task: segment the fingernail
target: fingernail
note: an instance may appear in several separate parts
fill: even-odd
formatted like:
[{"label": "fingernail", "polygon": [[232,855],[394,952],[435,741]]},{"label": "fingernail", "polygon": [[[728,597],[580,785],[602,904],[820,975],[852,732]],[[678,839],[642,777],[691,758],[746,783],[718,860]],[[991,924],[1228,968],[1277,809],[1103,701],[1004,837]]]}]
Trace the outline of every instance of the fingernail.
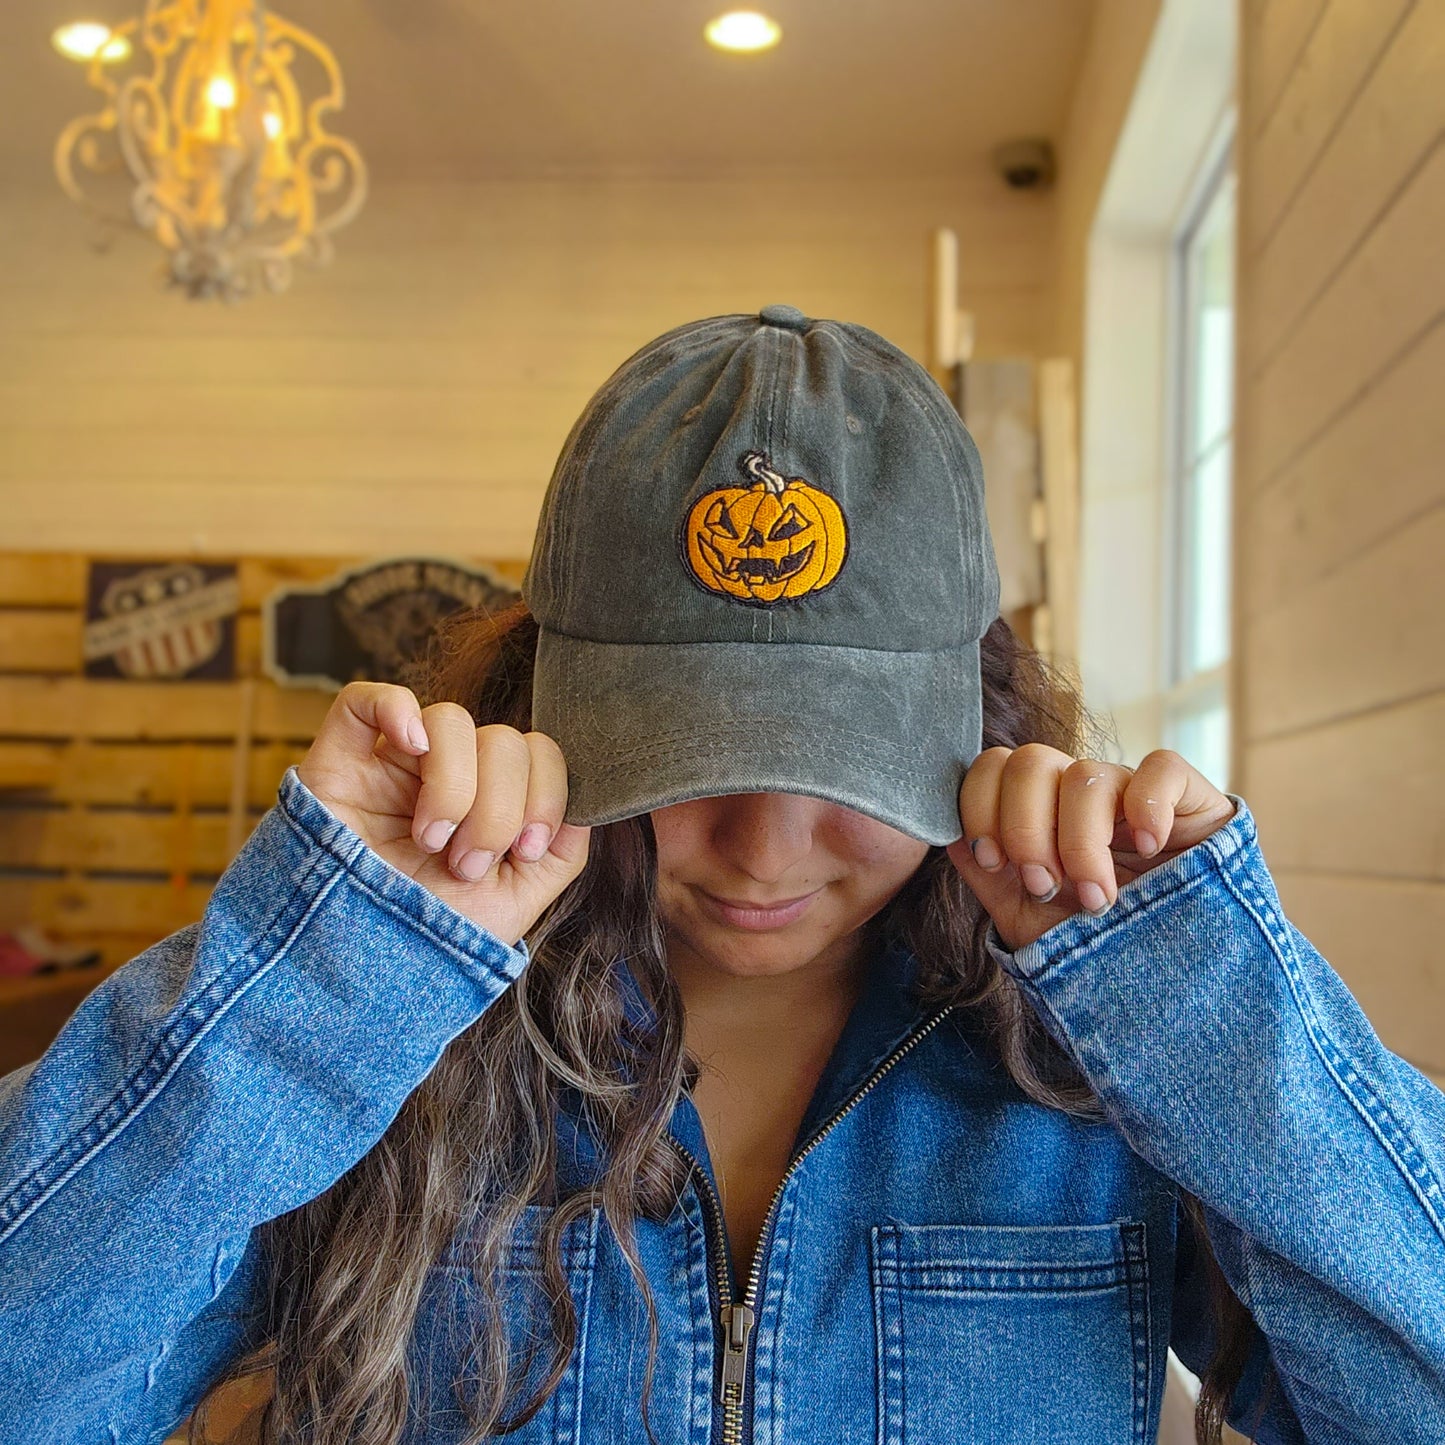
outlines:
[{"label": "fingernail", "polygon": [[1102,887],[1093,881],[1083,881],[1077,884],[1077,892],[1080,900],[1086,911],[1095,916],[1103,914],[1111,906]]},{"label": "fingernail", "polygon": [[1150,856],[1157,852],[1160,846],[1154,835],[1145,829],[1135,832],[1136,851],[1142,856]]},{"label": "fingernail", "polygon": [[1058,892],[1060,884],[1054,880],[1049,871],[1040,865],[1026,864],[1020,867],[1020,876],[1030,894],[1039,902],[1049,902]]},{"label": "fingernail", "polygon": [[470,850],[454,866],[454,871],[468,881],[478,881],[485,876],[490,869],[495,857],[493,853],[482,850]]},{"label": "fingernail", "polygon": [[549,831],[545,825],[537,824],[530,824],[523,829],[513,850],[525,861],[535,861],[543,856],[549,844]]},{"label": "fingernail", "polygon": [[979,866],[990,872],[1000,866],[1003,860],[998,848],[991,838],[982,837],[973,841],[971,846],[975,858]]},{"label": "fingernail", "polygon": [[424,726],[419,718],[413,718],[408,721],[407,728],[407,736],[413,746],[422,752],[429,751],[429,741]]},{"label": "fingernail", "polygon": [[442,820],[435,820],[423,832],[420,839],[421,846],[429,853],[439,852],[450,839],[458,826],[457,822]]}]

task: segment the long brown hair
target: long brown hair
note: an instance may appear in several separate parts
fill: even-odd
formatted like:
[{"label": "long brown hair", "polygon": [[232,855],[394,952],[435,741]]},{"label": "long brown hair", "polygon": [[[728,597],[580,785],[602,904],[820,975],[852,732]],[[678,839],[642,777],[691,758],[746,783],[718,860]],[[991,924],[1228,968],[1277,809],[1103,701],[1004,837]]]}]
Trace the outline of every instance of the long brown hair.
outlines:
[{"label": "long brown hair", "polygon": [[[563,1233],[571,1221],[600,1206],[646,1304],[650,1347],[641,1404],[644,1426],[658,1340],[655,1304],[635,1246],[634,1220],[667,1218],[686,1183],[683,1162],[664,1141],[678,1092],[694,1083],[699,1068],[684,1046],[682,999],[669,972],[654,899],[655,853],[649,818],[645,815],[594,828],[587,866],[527,935],[532,961],[517,982],[449,1046],[376,1145],[323,1195],[261,1227],[270,1276],[262,1348],[230,1365],[192,1417],[189,1441],[202,1445],[211,1405],[226,1387],[269,1373],[271,1395],[247,1420],[245,1437],[272,1445],[396,1445],[410,1406],[406,1354],[429,1271],[453,1239],[465,1239],[478,1312],[453,1395],[472,1425],[467,1444],[533,1417],[562,1378],[575,1343],[577,1319],[562,1260]],[[1031,1100],[1084,1118],[1103,1118],[1098,1101],[983,944],[989,919],[941,848],[932,848],[910,880],[869,925],[906,942],[918,961],[918,1001],[971,1009],[1016,1085]],[[528,730],[537,625],[523,604],[495,616],[456,614],[443,626],[411,683],[423,705],[447,699],[467,707],[477,721]],[[1075,756],[1100,756],[1113,736],[1067,676],[1021,641],[1001,616],[982,638],[984,747],[1042,742]],[[554,1343],[546,1376],[526,1400],[515,1401],[517,1377],[494,1282],[527,1205],[547,1206],[538,1248]],[[1194,1425],[1199,1445],[1219,1445],[1225,1411],[1258,1331],[1214,1259],[1200,1202],[1184,1193],[1185,1214],[1210,1274],[1218,1345],[1203,1379]],[[603,1150],[605,1171],[593,1187],[567,1195],[558,1188],[555,1117],[564,1090],[574,1091]],[[625,1017],[612,966],[623,955],[658,1021],[648,1033]]]}]

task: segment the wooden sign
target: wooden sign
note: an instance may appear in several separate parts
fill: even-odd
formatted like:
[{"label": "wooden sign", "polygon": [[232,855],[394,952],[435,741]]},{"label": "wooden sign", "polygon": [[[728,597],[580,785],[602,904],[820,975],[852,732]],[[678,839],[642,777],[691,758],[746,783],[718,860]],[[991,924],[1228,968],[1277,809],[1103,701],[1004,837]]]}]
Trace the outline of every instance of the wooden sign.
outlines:
[{"label": "wooden sign", "polygon": [[489,568],[442,558],[398,556],[344,572],[317,587],[287,588],[263,601],[263,670],[280,684],[337,690],[354,680],[402,682],[407,665],[422,656],[440,619],[460,609],[501,610],[516,602],[520,594],[514,586]]},{"label": "wooden sign", "polygon": [[95,678],[125,678],[143,681],[231,679],[235,674],[235,627],[240,598],[236,565],[188,562],[91,562],[88,573],[86,613],[82,633],[84,675]]}]

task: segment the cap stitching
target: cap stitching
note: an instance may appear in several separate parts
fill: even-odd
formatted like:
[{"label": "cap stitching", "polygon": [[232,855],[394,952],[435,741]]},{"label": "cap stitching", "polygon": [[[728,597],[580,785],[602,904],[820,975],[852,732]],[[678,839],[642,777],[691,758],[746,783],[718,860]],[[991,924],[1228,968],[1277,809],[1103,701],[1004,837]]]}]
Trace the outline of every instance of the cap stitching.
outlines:
[{"label": "cap stitching", "polygon": [[[764,334],[770,336],[773,344],[773,372],[768,394],[768,401],[765,440],[762,450],[771,458],[774,452],[774,419],[777,408],[779,382],[781,375],[784,350],[783,333],[768,326]],[[754,642],[758,640],[758,624],[755,618],[751,628]],[[771,634],[771,624],[769,623],[769,637]]]},{"label": "cap stitching", "polygon": [[[792,404],[796,383],[799,355],[803,345],[801,341],[787,345],[788,370],[787,381],[782,393],[783,406],[780,429],[779,451],[785,450],[789,444]],[[773,609],[768,609],[768,642],[773,640]],[[782,625],[786,634],[786,619]],[[787,619],[785,613],[779,616]]]},{"label": "cap stitching", "polygon": [[[591,776],[602,777],[635,770],[635,759],[642,755],[652,761],[686,761],[711,756],[717,738],[710,738],[699,743],[691,733],[677,736],[674,743],[673,735],[651,736],[646,747],[639,747],[630,752],[616,754],[614,761],[596,764],[589,770]],[[891,764],[880,758],[869,758],[869,772],[900,781],[926,782],[936,776],[935,772]],[[857,753],[845,746],[833,747],[810,740],[809,749],[811,755],[832,762],[857,762]],[[888,746],[888,741],[871,734],[857,734],[859,740],[867,739]],[[744,728],[740,735],[751,738],[754,734]]]},{"label": "cap stitching", "polygon": [[[699,739],[694,729],[676,729],[648,734],[631,746],[617,743],[611,729],[599,725],[598,697],[594,690],[568,687],[565,692],[574,717],[582,724],[584,736],[597,743],[605,743],[617,762],[599,769],[609,775],[630,766],[630,760],[640,756],[654,761],[663,756],[681,759],[706,756],[721,738],[756,738],[760,728],[793,726],[798,722],[796,716],[757,716],[735,722],[715,721],[706,739]],[[850,743],[835,743],[816,733],[809,740],[810,753],[849,765],[857,763],[856,743],[871,743],[882,756],[898,745],[896,739],[860,729],[850,729]],[[868,764],[875,771],[896,778],[922,778],[930,775],[897,766],[880,756]],[[929,669],[928,678],[935,718],[944,716],[940,704],[941,681],[937,669]],[[672,747],[674,741],[691,744],[682,748]]]},{"label": "cap stitching", "polygon": [[[661,757],[687,758],[708,756],[721,739],[757,740],[759,729],[796,723],[796,717],[759,717],[733,723],[712,725],[706,738],[699,738],[693,729],[651,733],[632,744],[618,743],[610,732],[597,726],[595,709],[574,694],[574,704],[580,700],[583,706],[574,708],[574,715],[586,718],[587,726],[585,734],[592,742],[605,744],[616,762],[599,764],[600,770],[611,773],[632,766],[632,760],[640,756],[655,760]],[[849,741],[835,743],[819,735],[811,735],[808,744],[810,753],[833,761],[857,763],[856,747],[861,744],[873,745],[883,755],[897,746],[897,740],[862,730],[855,730],[849,733]],[[898,777],[921,777],[927,774],[880,759],[869,763],[872,770]]]}]

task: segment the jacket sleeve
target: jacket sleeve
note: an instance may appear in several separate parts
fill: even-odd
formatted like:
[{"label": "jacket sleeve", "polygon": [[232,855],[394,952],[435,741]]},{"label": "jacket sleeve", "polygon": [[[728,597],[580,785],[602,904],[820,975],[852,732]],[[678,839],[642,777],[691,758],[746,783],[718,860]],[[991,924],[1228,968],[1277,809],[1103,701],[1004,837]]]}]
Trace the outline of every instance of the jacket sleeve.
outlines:
[{"label": "jacket sleeve", "polygon": [[[988,948],[1091,1082],[1111,1120],[1137,1154],[1203,1201],[1218,1262],[1262,1333],[1235,1401],[1230,1423],[1254,1429],[1260,1441],[1315,1445],[1440,1445],[1445,1439],[1445,1094],[1383,1045],[1341,978],[1285,916],[1259,847],[1255,821],[1242,796],[1229,794],[1237,813],[1209,838],[1126,884],[1106,915],[1074,914],[1022,949],[1010,952],[990,924]],[[1191,1369],[1202,1372],[1211,1346],[1201,1274],[1184,1260],[1175,1301],[1174,1349]],[[1258,1387],[1265,1362],[1279,1375],[1272,1403]]]},{"label": "jacket sleeve", "polygon": [[0,1081],[0,1443],[158,1441],[185,1416],[224,1366],[256,1342],[266,1281],[255,1227],[320,1195],[372,1147],[452,1040],[513,982],[527,962],[525,943],[511,948],[385,862],[306,788],[292,767],[271,808],[218,882],[202,918],[123,965],[86,998],[42,1058]]}]

